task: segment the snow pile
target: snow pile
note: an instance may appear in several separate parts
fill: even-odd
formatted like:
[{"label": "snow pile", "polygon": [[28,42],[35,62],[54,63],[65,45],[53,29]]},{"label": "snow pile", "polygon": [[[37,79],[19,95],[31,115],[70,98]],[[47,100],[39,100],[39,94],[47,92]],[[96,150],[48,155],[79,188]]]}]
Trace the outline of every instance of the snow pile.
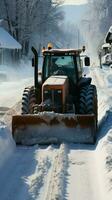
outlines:
[{"label": "snow pile", "polygon": [[111,200],[112,196],[112,122],[112,114],[110,111],[107,113],[107,117],[104,122],[102,127],[101,128],[99,132],[98,143],[96,147],[96,155],[99,168],[99,173],[102,178],[102,182],[105,193],[104,195],[106,200]]},{"label": "snow pile", "polygon": [[104,144],[106,147],[106,159],[105,160],[106,172],[108,175],[107,174],[108,180],[108,190],[111,191],[111,196],[112,194],[112,129],[110,130],[109,131],[107,135],[107,140]]},{"label": "snow pile", "polygon": [[[107,115],[107,111],[111,108],[111,92],[110,88],[109,88],[107,83],[108,81],[108,75],[110,72],[107,71],[109,70],[103,70],[97,67],[91,68],[90,71],[90,75],[92,78],[92,82],[95,86],[96,84],[98,96],[98,123],[100,127],[103,123]],[[112,70],[111,72],[112,75]]]},{"label": "snow pile", "polygon": [[7,123],[8,128],[11,130],[12,122],[12,116],[16,115],[21,114],[21,101],[16,104],[5,113],[1,119],[6,125]]},{"label": "snow pile", "polygon": [[2,167],[2,165],[3,165],[6,160],[7,162],[7,160],[14,150],[15,146],[15,144],[13,140],[10,132],[6,126],[3,122],[0,122],[0,167]]},{"label": "snow pile", "polygon": [[101,69],[99,68],[95,68],[91,70],[91,73],[93,78],[93,82],[97,85],[98,95],[99,104],[98,109],[99,116],[98,119],[99,127],[98,138],[96,146],[96,157],[98,165],[97,170],[99,170],[99,175],[101,179],[101,184],[103,189],[104,187],[104,199],[109,200],[111,200],[112,196],[112,78],[112,69],[110,68]]}]

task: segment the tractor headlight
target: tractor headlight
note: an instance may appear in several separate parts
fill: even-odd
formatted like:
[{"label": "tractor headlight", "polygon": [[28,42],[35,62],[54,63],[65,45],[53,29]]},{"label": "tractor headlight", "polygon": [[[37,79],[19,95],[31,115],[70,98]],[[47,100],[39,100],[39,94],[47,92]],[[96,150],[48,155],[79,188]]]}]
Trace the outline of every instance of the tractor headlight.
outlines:
[{"label": "tractor headlight", "polygon": [[44,94],[48,94],[49,91],[45,90],[44,93]]},{"label": "tractor headlight", "polygon": [[44,98],[44,100],[51,99],[52,97],[52,95],[51,90],[44,90],[43,94]]},{"label": "tractor headlight", "polygon": [[57,90],[57,93],[60,94],[62,93],[62,90]]}]

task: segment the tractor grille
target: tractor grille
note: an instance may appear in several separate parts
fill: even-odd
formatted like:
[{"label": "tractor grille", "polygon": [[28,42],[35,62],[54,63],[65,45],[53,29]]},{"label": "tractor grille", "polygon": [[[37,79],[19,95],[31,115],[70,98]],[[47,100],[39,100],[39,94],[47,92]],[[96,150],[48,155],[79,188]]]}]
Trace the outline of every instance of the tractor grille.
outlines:
[{"label": "tractor grille", "polygon": [[54,103],[57,104],[61,105],[62,103],[62,90],[52,90],[52,95],[54,98]]},{"label": "tractor grille", "polygon": [[61,113],[62,109],[62,90],[44,90],[44,102],[48,102],[46,101],[50,102],[51,106],[52,107],[54,111],[59,111],[59,109]]},{"label": "tractor grille", "polygon": [[55,104],[53,103],[58,104],[62,104],[62,90],[45,90],[44,93],[44,101],[49,99],[49,101],[50,99],[53,104]]}]

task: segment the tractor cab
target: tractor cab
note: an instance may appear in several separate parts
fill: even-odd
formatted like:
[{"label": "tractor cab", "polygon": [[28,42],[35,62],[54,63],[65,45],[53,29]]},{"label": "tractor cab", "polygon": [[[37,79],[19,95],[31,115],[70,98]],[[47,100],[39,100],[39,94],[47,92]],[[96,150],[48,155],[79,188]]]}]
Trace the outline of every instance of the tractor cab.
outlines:
[{"label": "tractor cab", "polygon": [[80,51],[72,50],[62,50],[52,49],[50,50],[45,50],[43,53],[44,58],[43,67],[43,73],[42,82],[44,82],[48,77],[57,75],[67,76],[71,82],[72,81],[75,85],[79,79],[82,75],[82,69],[80,55]]}]

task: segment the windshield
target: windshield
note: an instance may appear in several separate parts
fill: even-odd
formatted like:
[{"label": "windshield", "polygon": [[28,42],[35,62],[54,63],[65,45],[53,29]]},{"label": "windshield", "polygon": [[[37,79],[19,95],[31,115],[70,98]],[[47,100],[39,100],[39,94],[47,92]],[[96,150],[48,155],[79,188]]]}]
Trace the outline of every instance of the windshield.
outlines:
[{"label": "windshield", "polygon": [[62,75],[66,75],[74,81],[76,80],[75,69],[74,59],[73,56],[46,56],[45,58],[44,69],[44,73],[45,79],[52,75],[58,75],[56,74]]}]

